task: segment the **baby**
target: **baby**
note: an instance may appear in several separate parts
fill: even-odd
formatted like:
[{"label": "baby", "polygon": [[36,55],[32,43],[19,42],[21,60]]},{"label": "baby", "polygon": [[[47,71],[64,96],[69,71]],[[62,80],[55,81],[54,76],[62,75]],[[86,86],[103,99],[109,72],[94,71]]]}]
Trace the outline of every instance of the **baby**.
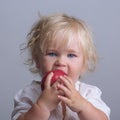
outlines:
[{"label": "baby", "polygon": [[[19,91],[16,95],[14,99],[15,105],[14,109],[12,113],[12,119],[15,120],[109,120],[110,112],[109,107],[105,104],[101,98],[101,91],[98,87],[94,86],[81,82],[81,77],[88,71],[92,71],[95,69],[97,61],[97,57],[90,30],[88,28],[85,22],[81,20],[74,17],[63,14],[56,14],[54,15],[46,16],[42,16],[40,20],[35,24],[28,35],[28,42],[27,47],[30,53],[31,60],[29,60],[32,72],[37,73],[43,78],[49,71],[49,73],[45,79],[44,85],[44,89],[41,89],[41,79],[38,81],[34,81],[29,85]],[[54,75],[53,70],[62,70],[66,75],[60,75],[56,81],[51,85],[51,80]]]}]

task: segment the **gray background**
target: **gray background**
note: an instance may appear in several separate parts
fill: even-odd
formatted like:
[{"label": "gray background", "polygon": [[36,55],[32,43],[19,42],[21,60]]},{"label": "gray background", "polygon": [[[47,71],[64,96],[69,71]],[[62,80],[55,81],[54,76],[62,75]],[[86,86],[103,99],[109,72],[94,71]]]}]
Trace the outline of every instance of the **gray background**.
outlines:
[{"label": "gray background", "polygon": [[23,63],[23,59],[20,54],[20,44],[26,41],[26,36],[32,25],[38,18],[38,14],[39,12],[44,15],[60,12],[68,13],[68,14],[82,19],[86,21],[90,26],[93,32],[94,36],[95,42],[100,59],[98,66],[95,72],[91,74],[86,75],[83,79],[87,82],[98,86],[103,92],[102,96],[104,101],[108,104],[111,109],[111,120],[116,120],[120,119],[120,111],[119,113],[120,107],[119,103],[120,101],[120,96],[118,92],[120,92],[120,47],[119,49],[120,43],[120,1],[118,0],[88,0],[47,0],[0,0],[0,120],[10,120],[10,116],[13,108],[13,98],[17,91],[32,81],[33,78],[37,79],[37,77],[33,75],[29,72],[27,67]]}]

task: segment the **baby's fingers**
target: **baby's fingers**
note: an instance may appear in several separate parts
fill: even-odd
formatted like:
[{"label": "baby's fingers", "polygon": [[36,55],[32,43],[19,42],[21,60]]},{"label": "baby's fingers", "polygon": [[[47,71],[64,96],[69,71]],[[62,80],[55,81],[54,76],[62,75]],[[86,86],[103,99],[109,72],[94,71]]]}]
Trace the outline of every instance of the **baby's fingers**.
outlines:
[{"label": "baby's fingers", "polygon": [[51,86],[51,81],[53,74],[53,72],[49,73],[49,74],[46,79],[44,85],[45,88],[50,88]]},{"label": "baby's fingers", "polygon": [[69,106],[70,106],[71,100],[64,96],[58,95],[58,98],[63,102]]},{"label": "baby's fingers", "polygon": [[69,77],[65,76],[60,76],[60,78],[64,85],[65,86],[70,90],[74,88],[75,87],[74,83]]},{"label": "baby's fingers", "polygon": [[64,96],[70,98],[71,92],[66,86],[62,84],[58,84],[58,89],[64,92]]}]

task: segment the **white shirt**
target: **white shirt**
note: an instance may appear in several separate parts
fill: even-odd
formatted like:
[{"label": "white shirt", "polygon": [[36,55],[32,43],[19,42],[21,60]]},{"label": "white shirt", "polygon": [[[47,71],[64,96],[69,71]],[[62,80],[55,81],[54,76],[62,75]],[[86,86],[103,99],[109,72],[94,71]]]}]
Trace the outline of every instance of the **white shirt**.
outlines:
[{"label": "white shirt", "polygon": [[[23,89],[22,89],[15,95],[14,102],[14,109],[12,113],[12,120],[16,120],[21,114],[28,111],[35,102],[36,104],[36,102],[38,98],[42,92],[40,85],[38,82],[34,81],[29,85],[28,85]],[[76,88],[83,97],[97,108],[104,112],[107,116],[109,120],[110,118],[109,119],[110,114],[110,108],[105,104],[101,98],[101,94],[102,94],[101,90],[95,86],[90,85],[83,83],[79,81],[77,81],[75,85],[76,85]],[[55,110],[51,113],[49,120],[61,120],[62,118],[63,117],[61,104],[59,104]],[[65,120],[79,120],[77,113],[72,111],[67,107],[66,109],[66,113]]]}]

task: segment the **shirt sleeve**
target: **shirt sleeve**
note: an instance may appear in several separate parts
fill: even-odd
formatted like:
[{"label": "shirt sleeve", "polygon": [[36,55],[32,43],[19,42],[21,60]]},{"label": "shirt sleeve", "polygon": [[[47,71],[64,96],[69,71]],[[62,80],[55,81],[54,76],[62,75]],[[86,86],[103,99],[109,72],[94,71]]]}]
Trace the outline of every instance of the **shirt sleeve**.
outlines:
[{"label": "shirt sleeve", "polygon": [[12,120],[16,120],[21,114],[27,112],[36,101],[37,100],[41,90],[40,91],[40,87],[39,85],[35,85],[35,82],[31,82],[33,83],[27,86],[23,89],[22,89],[15,95],[14,100],[14,109],[12,113],[11,118]]},{"label": "shirt sleeve", "polygon": [[99,109],[104,112],[107,116],[109,120],[110,120],[110,109],[102,99],[101,97],[102,93],[102,92],[98,87],[94,86],[89,86],[89,87],[86,92],[85,94],[85,98],[94,106],[98,109]]}]

